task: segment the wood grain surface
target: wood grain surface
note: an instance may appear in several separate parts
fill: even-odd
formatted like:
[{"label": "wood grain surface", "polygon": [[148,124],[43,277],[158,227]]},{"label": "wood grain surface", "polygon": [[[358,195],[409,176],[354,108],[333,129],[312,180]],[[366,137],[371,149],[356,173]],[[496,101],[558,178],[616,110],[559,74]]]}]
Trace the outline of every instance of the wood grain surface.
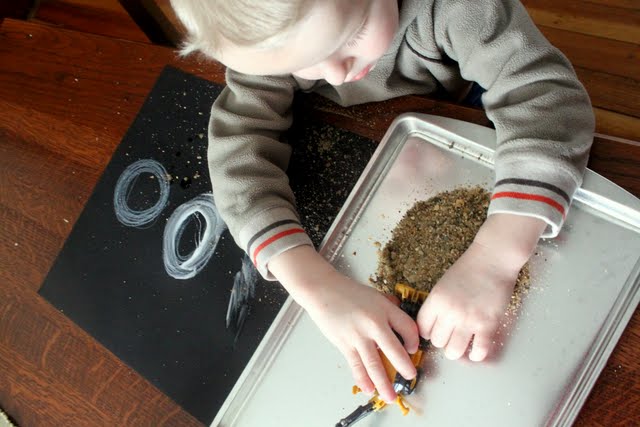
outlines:
[{"label": "wood grain surface", "polygon": [[[83,426],[88,425],[197,426],[197,421],[39,296],[38,290],[112,154],[164,66],[168,64],[216,82],[224,82],[223,68],[213,63],[201,63],[196,59],[178,60],[170,49],[61,29],[39,24],[5,19],[0,28],[0,405],[22,426]],[[640,315],[634,314],[578,418],[576,426],[631,426],[640,418]],[[488,125],[484,112],[422,97],[412,97],[343,109],[313,96],[302,99],[298,110],[379,141],[393,118],[404,111],[425,112]],[[640,143],[603,136],[596,138],[589,167],[640,197]],[[637,103],[630,107],[629,116],[640,117]],[[628,21],[619,17],[621,33]],[[590,2],[596,14],[598,2]]]}]

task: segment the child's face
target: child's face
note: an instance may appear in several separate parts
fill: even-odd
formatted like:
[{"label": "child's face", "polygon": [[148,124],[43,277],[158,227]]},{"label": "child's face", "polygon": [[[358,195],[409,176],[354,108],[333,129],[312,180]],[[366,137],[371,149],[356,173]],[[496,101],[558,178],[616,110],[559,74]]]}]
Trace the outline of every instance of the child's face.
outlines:
[{"label": "child's face", "polygon": [[315,80],[324,79],[332,85],[336,85],[361,79],[374,67],[376,62],[389,48],[398,26],[398,11],[397,0],[355,0],[333,1],[318,0],[312,7],[307,17],[295,26],[278,47],[266,48],[235,46],[228,44],[222,48],[218,59],[230,68],[246,74],[263,75],[292,74],[304,79]]}]

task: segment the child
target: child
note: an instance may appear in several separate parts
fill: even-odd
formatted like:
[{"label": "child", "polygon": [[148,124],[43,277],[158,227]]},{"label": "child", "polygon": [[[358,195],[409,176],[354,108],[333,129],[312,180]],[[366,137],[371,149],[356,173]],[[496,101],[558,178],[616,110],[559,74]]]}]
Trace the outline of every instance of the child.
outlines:
[{"label": "child", "polygon": [[[358,386],[370,393],[375,386],[384,400],[391,401],[396,395],[385,375],[377,350],[382,351],[407,380],[417,375],[406,352],[416,352],[420,334],[452,359],[461,358],[471,343],[470,360],[484,360],[509,300],[519,270],[529,258],[540,237],[555,237],[561,228],[573,194],[581,181],[593,135],[594,121],[588,97],[565,57],[542,37],[518,0],[172,0],[172,5],[189,32],[183,53],[199,51],[227,66],[227,86],[215,102],[210,119],[208,159],[216,204],[237,243],[248,252],[263,277],[277,279],[309,314],[325,335],[346,357]],[[291,105],[295,90],[315,91],[344,106],[413,94],[446,92],[455,99],[463,99],[469,90],[473,81],[485,90],[481,100],[497,131],[496,177],[487,219],[470,247],[436,284],[415,322],[381,293],[340,274],[314,250],[298,219],[293,196],[285,173],[292,148],[277,139],[291,125]]]}]

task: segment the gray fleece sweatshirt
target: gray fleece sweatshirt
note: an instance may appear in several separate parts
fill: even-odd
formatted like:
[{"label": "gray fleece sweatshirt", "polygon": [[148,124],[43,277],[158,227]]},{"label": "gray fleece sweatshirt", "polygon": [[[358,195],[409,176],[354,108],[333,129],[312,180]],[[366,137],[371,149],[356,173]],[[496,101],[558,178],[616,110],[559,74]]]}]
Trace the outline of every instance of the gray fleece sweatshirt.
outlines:
[{"label": "gray fleece sweatshirt", "polygon": [[247,252],[262,275],[273,280],[266,267],[272,257],[296,246],[312,244],[300,223],[286,173],[292,147],[279,141],[280,133],[290,128],[292,117],[291,106],[295,90],[314,91],[343,106],[385,100],[407,94],[428,94],[443,88],[457,98],[463,97],[473,80],[486,90],[481,98],[488,117],[495,125],[498,144],[495,159],[495,181],[488,213],[506,212],[541,218],[549,224],[543,237],[555,237],[561,228],[574,193],[581,183],[593,137],[594,119],[588,95],[577,79],[569,61],[542,36],[518,0],[404,0],[401,5],[399,29],[388,51],[364,79],[334,87],[323,81],[308,81],[290,75],[268,76],[249,76],[227,69],[226,87],[213,105],[209,129],[208,160],[215,202],[237,244]]}]

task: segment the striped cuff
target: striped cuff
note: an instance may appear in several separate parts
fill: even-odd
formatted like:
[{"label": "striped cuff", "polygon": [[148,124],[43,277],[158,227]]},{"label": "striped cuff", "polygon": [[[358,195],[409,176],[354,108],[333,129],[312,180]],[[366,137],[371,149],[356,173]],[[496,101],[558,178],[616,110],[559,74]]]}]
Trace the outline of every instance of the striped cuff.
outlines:
[{"label": "striped cuff", "polygon": [[[516,178],[504,178],[498,180],[495,184],[488,211],[489,215],[496,213],[507,213],[532,216],[543,220],[549,225],[541,237],[547,238],[557,236],[565,220],[571,201],[571,197],[568,191],[558,186],[534,179]],[[568,180],[569,187],[575,185],[572,180]]]},{"label": "striped cuff", "polygon": [[277,279],[267,270],[268,261],[273,257],[292,248],[303,245],[313,245],[294,212],[286,208],[273,208],[261,212],[256,219],[242,229],[239,234],[240,243],[250,257],[257,269],[264,278],[272,281]]}]

